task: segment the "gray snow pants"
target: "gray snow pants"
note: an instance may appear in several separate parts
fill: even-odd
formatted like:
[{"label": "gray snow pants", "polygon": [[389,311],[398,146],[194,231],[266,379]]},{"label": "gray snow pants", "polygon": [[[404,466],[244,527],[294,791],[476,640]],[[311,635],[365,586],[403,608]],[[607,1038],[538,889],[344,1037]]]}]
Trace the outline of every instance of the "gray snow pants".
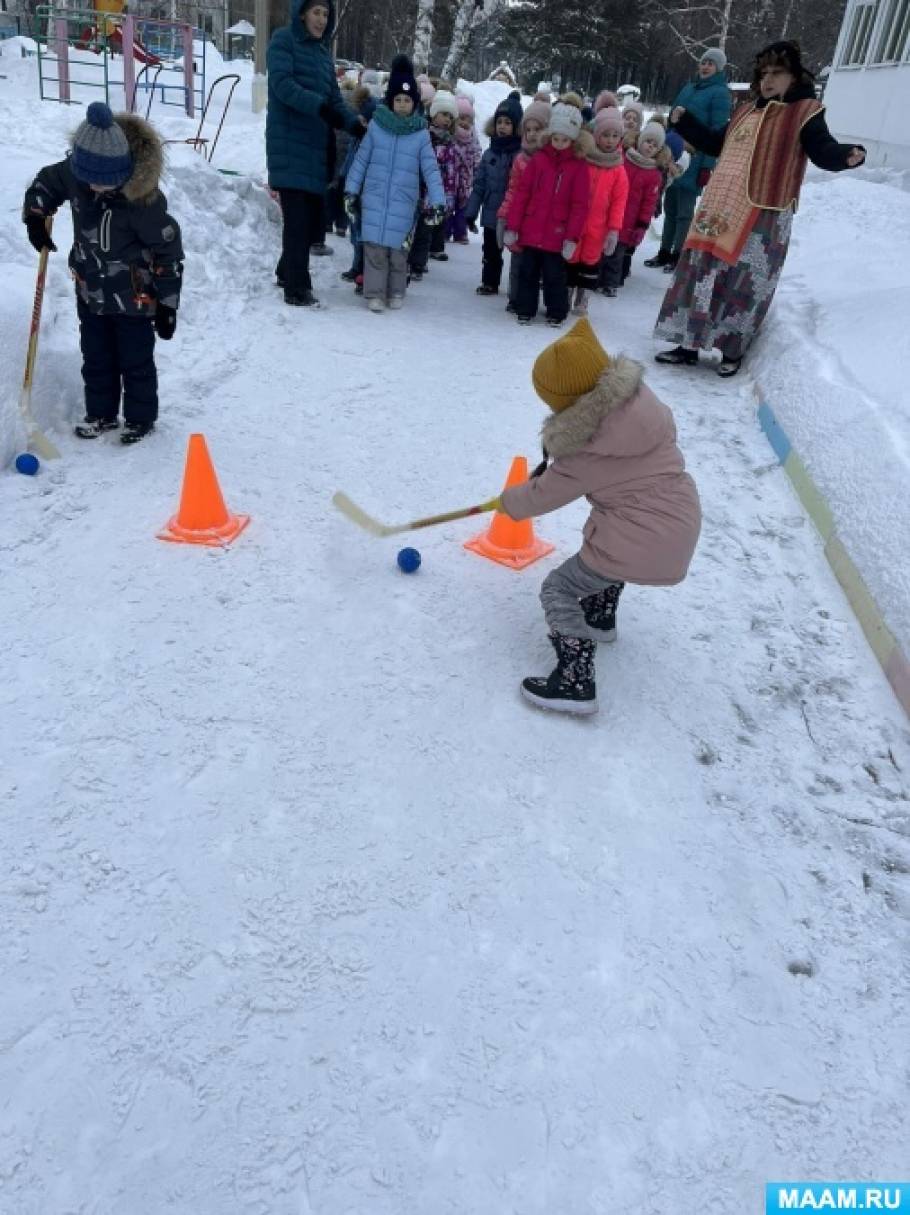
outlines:
[{"label": "gray snow pants", "polygon": [[583,563],[578,553],[548,574],[541,587],[540,598],[550,632],[564,636],[582,638],[597,641],[603,640],[603,631],[588,625],[580,600],[611,587],[622,587],[625,583],[607,579],[593,571]]},{"label": "gray snow pants", "polygon": [[379,298],[383,300],[395,297],[404,297],[407,285],[407,252],[400,248],[391,248],[371,243],[364,243],[364,299]]}]

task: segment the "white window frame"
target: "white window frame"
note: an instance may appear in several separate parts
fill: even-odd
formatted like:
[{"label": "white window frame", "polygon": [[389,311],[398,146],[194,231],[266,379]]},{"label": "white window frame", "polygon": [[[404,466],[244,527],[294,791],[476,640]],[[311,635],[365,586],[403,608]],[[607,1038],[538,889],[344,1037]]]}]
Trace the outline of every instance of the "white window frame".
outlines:
[{"label": "white window frame", "polygon": [[[847,32],[837,67],[864,67],[868,61],[880,8],[880,0],[860,0],[850,12]],[[858,53],[862,48],[862,54]]]},{"label": "white window frame", "polygon": [[910,39],[910,0],[889,0],[886,12],[875,38],[875,55],[871,62],[878,64],[900,64],[907,56]]}]

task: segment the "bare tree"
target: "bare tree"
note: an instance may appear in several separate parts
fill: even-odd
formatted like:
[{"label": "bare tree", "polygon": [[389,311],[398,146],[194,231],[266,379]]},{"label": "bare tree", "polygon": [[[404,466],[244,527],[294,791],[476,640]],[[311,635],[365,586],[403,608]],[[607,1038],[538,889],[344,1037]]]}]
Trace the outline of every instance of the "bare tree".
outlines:
[{"label": "bare tree", "polygon": [[482,10],[475,0],[460,0],[454,22],[451,41],[442,70],[442,75],[444,79],[454,80],[465,58],[473,29]]},{"label": "bare tree", "polygon": [[433,37],[434,14],[435,0],[418,0],[418,7],[414,38],[413,59],[415,70],[419,72],[424,72],[428,69]]}]

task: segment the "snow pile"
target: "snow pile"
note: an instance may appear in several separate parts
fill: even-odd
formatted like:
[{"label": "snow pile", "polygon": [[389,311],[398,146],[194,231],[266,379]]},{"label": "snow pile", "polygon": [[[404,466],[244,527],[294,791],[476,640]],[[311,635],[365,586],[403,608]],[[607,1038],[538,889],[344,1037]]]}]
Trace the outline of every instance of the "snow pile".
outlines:
[{"label": "snow pile", "polygon": [[910,407],[903,364],[910,316],[910,288],[898,253],[910,247],[910,194],[853,174],[827,176],[815,170],[805,185],[786,269],[752,366],[763,393],[833,510],[838,531],[906,654],[910,651]]}]

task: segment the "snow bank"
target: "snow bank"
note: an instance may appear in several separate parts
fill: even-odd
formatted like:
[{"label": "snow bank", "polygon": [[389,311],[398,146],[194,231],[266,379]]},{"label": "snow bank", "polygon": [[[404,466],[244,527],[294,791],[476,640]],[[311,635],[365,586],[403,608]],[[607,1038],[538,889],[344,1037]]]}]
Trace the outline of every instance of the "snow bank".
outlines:
[{"label": "snow bank", "polygon": [[763,397],[769,403],[832,509],[837,530],[904,651],[910,653],[910,492],[910,411],[901,357],[907,346],[910,289],[896,255],[910,246],[910,197],[901,190],[848,174],[832,178],[815,170],[804,189],[786,269],[753,364]]}]

